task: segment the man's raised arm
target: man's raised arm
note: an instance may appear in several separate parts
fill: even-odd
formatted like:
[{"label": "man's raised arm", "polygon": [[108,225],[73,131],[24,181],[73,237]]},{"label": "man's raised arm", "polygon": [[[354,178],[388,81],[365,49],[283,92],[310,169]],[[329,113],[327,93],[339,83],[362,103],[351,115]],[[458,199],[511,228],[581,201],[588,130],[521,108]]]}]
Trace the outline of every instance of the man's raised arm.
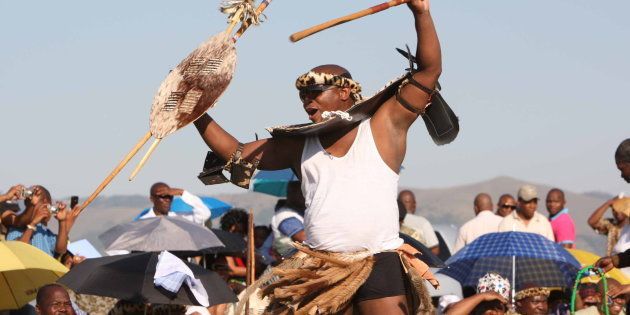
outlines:
[{"label": "man's raised arm", "polygon": [[[269,170],[275,170],[296,167],[301,155],[302,139],[290,138],[274,139],[270,138],[255,141],[244,144],[242,155],[248,161],[259,160],[258,169]],[[195,125],[201,136],[210,149],[227,162],[237,150],[239,145],[239,141],[221,127],[209,115],[205,114],[195,121]]]}]

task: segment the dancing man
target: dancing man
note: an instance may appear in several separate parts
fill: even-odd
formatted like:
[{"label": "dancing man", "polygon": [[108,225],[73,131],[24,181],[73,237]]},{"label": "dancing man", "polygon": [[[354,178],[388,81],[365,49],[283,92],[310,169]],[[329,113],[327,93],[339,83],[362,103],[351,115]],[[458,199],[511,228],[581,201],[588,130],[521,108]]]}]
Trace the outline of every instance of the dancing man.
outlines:
[{"label": "dancing man", "polygon": [[[412,73],[400,83],[395,95],[381,102],[373,115],[362,121],[337,128],[314,136],[276,137],[242,144],[224,130],[207,114],[198,119],[195,124],[203,139],[214,152],[228,162],[226,168],[231,170],[234,183],[234,172],[241,171],[250,175],[254,169],[273,170],[292,168],[301,180],[306,207],[304,222],[306,241],[296,245],[300,252],[280,265],[273,273],[280,279],[260,289],[270,300],[269,311],[275,314],[285,312],[330,314],[357,311],[361,314],[405,314],[430,311],[430,303],[420,277],[431,278],[426,266],[413,256],[398,235],[399,228],[396,198],[400,168],[405,156],[408,130],[431,102],[437,80],[441,72],[441,49],[429,9],[429,0],[412,0],[408,5],[414,17],[417,36],[416,60],[420,70]],[[304,109],[313,123],[321,123],[329,119],[330,115],[339,115],[362,101],[360,85],[354,81],[347,69],[337,65],[323,65],[314,68],[298,78],[296,84]],[[414,277],[416,281],[407,281],[407,276]]]}]

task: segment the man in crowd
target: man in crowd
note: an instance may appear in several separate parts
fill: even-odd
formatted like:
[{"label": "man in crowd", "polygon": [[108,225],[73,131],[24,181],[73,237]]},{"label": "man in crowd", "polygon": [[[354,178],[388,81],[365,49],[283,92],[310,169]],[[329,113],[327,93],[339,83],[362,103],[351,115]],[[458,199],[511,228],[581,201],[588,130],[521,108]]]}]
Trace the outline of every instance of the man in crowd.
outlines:
[{"label": "man in crowd", "polygon": [[613,315],[625,314],[624,310],[627,300],[626,292],[624,292],[624,287],[616,280],[612,278],[606,278],[608,291],[606,292],[603,283],[603,279],[593,286],[596,291],[589,297],[592,302],[590,303],[583,303],[585,307],[579,310],[574,314],[578,315],[602,315],[606,314],[604,311],[604,303],[608,303],[608,314]]},{"label": "man in crowd", "polygon": [[287,196],[285,204],[277,209],[271,220],[271,224],[274,240],[273,247],[281,256],[285,257],[296,251],[291,242],[297,242],[301,243],[306,240],[306,235],[304,229],[304,221],[303,216],[305,208],[304,200],[299,181],[290,181],[287,186]]},{"label": "man in crowd", "polygon": [[[3,223],[10,227],[6,239],[9,240],[18,240],[32,245],[54,257],[58,257],[66,252],[69,232],[78,214],[78,207],[71,211],[66,207],[65,203],[59,202],[53,207],[51,194],[45,187],[38,185],[32,187],[32,195],[24,199],[25,209],[20,215],[12,213],[7,216],[3,216]],[[53,216],[57,219],[59,228],[57,235],[47,227],[49,221]]]},{"label": "man in crowd", "polygon": [[74,309],[68,293],[64,287],[58,284],[54,284],[43,285],[38,291],[36,297],[36,311],[38,315],[53,315],[66,314],[75,315],[76,313]]},{"label": "man in crowd", "polygon": [[525,288],[517,292],[514,298],[516,307],[516,311],[518,314],[529,315],[548,315],[548,305],[547,300],[551,292],[546,288],[540,287],[533,285],[526,285]]},{"label": "man in crowd", "polygon": [[407,211],[404,221],[404,225],[417,231],[419,235],[419,241],[428,248],[436,255],[440,255],[439,241],[435,232],[430,222],[424,217],[416,213],[417,205],[414,193],[409,190],[403,190],[398,195],[398,199],[404,206]]},{"label": "man in crowd", "polygon": [[566,204],[565,195],[563,191],[557,188],[553,188],[548,193],[546,199],[546,206],[549,213],[549,218],[556,243],[557,243],[566,248],[575,248],[576,235],[574,222],[569,214],[569,210],[565,206]]},{"label": "man in crowd", "polygon": [[502,195],[501,195],[498,201],[496,214],[501,217],[505,217],[511,214],[517,207],[516,201],[512,195],[510,194],[504,194]]},{"label": "man in crowd", "polygon": [[[145,214],[138,219],[145,219],[160,216],[180,216],[192,222],[203,225],[211,216],[211,211],[200,198],[183,189],[177,188],[172,188],[162,182],[157,182],[150,187],[150,199],[154,206]],[[179,215],[172,211],[171,210],[171,206],[174,196],[181,196],[181,200],[192,207],[192,214],[187,214]]]},{"label": "man in crowd", "polygon": [[459,230],[458,236],[454,248],[454,252],[456,252],[479,237],[485,234],[497,232],[499,231],[499,225],[503,218],[493,213],[493,204],[490,195],[484,193],[480,193],[475,197],[473,205],[474,212],[476,216],[464,224]]},{"label": "man in crowd", "polygon": [[535,187],[531,185],[523,185],[518,192],[518,205],[516,211],[502,219],[499,228],[499,232],[516,231],[534,233],[539,234],[552,241],[555,241],[551,225],[548,219],[537,212],[538,198],[537,191]]}]

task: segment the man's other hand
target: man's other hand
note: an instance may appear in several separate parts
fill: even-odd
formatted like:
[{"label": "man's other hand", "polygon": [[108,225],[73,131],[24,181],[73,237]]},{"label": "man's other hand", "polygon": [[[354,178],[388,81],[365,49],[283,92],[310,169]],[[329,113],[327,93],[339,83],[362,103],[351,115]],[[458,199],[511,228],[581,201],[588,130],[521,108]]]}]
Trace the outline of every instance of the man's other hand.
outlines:
[{"label": "man's other hand", "polygon": [[614,268],[618,263],[618,258],[616,255],[612,255],[614,256],[603,257],[598,260],[595,264],[595,266],[600,268],[607,272]]}]

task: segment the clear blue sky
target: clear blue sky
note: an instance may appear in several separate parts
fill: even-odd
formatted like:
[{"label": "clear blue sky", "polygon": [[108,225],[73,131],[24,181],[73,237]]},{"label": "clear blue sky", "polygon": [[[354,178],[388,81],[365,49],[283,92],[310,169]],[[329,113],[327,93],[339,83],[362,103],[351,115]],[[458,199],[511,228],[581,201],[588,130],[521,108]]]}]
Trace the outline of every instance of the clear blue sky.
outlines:
[{"label": "clear blue sky", "polygon": [[[432,10],[442,44],[444,64],[442,78],[443,94],[461,118],[461,136],[452,144],[439,148],[431,142],[421,120],[412,128],[401,186],[440,187],[474,182],[501,175],[554,185],[573,191],[630,192],[629,186],[620,179],[613,162],[613,151],[621,140],[630,136],[630,79],[629,2],[624,0],[598,1],[570,0],[542,1],[433,1]],[[153,96],[166,74],[203,40],[225,28],[225,17],[218,12],[219,1],[4,1],[0,2],[0,93],[2,152],[0,167],[0,191],[15,183],[40,183],[50,187],[54,196],[88,195],[148,129],[149,112]],[[265,126],[307,121],[292,84],[297,76],[317,64],[336,63],[347,66],[369,95],[403,71],[407,63],[393,50],[406,44],[416,45],[411,15],[404,5],[321,33],[293,45],[287,39],[291,33],[320,22],[376,4],[376,1],[275,0],[267,10],[268,22],[248,32],[237,45],[239,57],[235,78],[211,114],[241,141],[254,140],[254,132],[266,137]],[[205,188],[196,178],[207,150],[193,127],[189,126],[166,138],[136,180],[129,184],[126,178],[139,158],[133,161],[103,194],[146,194],[151,183],[160,180],[204,194],[238,190],[227,185]]]}]

